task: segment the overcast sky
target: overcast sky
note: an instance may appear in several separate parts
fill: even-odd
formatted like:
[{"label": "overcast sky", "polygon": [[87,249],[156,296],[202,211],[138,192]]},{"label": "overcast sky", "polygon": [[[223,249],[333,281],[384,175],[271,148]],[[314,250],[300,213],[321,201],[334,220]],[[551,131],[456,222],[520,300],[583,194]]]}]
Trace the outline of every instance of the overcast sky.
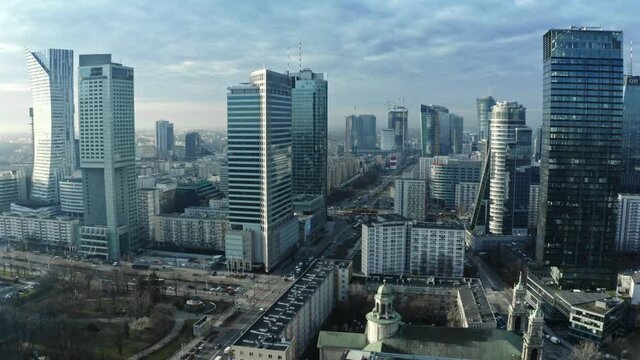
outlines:
[{"label": "overcast sky", "polygon": [[385,124],[388,103],[404,104],[409,110],[410,128],[418,128],[420,103],[445,105],[453,112],[463,115],[466,130],[476,129],[475,97],[491,94],[499,100],[519,101],[528,108],[527,118],[530,125],[537,126],[541,122],[542,35],[550,28],[565,28],[572,25],[597,26],[625,32],[625,57],[628,57],[629,40],[640,39],[637,0],[613,1],[528,0],[502,1],[298,1],[162,1],[158,0],[114,1],[1,1],[0,7],[0,132],[27,132],[31,97],[23,49],[67,48],[75,51],[77,68],[77,54],[112,53],[114,60],[136,68],[136,128],[150,128],[157,119],[174,121],[177,130],[185,128],[224,128],[226,124],[226,87],[247,81],[250,71],[264,67],[278,71],[287,71],[287,48],[291,48],[291,70],[298,70],[298,42],[302,41],[302,66],[329,74],[329,126],[342,129],[345,115],[353,114],[355,104],[359,114],[374,113],[378,118],[378,126]]}]

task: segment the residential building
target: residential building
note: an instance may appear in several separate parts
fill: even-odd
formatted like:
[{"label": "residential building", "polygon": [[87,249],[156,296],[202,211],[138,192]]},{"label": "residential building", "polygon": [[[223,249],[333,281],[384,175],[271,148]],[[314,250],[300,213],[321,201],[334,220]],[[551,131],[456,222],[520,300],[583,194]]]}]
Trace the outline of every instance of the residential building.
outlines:
[{"label": "residential building", "polygon": [[463,276],[465,233],[464,226],[461,222],[452,220],[433,220],[425,222],[415,222],[405,217],[395,214],[379,215],[375,220],[362,224],[362,271],[365,275],[376,274],[399,275],[408,274],[459,277]]},{"label": "residential building", "polygon": [[471,214],[473,213],[479,187],[479,183],[475,182],[463,182],[455,185],[455,207],[459,213],[464,214]]},{"label": "residential building", "polygon": [[171,246],[191,249],[224,250],[225,239],[225,235],[228,225],[228,219],[223,216],[212,216],[205,214],[200,214],[196,215],[179,214],[161,214],[153,217],[154,224],[155,240],[155,245],[160,247],[167,246]]},{"label": "residential building", "polygon": [[373,115],[351,115],[346,117],[345,147],[345,151],[355,154],[362,152],[365,153],[376,149],[376,117]]},{"label": "residential building", "polygon": [[195,160],[201,155],[202,151],[202,139],[199,133],[195,132],[190,132],[185,135],[185,159],[189,161]]},{"label": "residential building", "polygon": [[[298,242],[298,220],[293,216],[292,201],[291,126],[292,122],[291,91],[289,76],[268,70],[259,70],[251,73],[250,83],[229,87],[227,101],[229,216],[230,229],[225,246],[231,249],[251,249],[251,254],[243,254],[238,258],[233,258],[237,253],[227,252],[226,257],[229,264],[238,269],[246,267],[248,257],[255,267],[263,267],[268,272],[293,251]],[[251,238],[251,245],[237,242],[247,240],[248,233]]]},{"label": "residential building", "polygon": [[82,219],[84,215],[84,207],[83,184],[81,176],[72,176],[64,179],[59,182],[59,188],[60,210],[65,216]]},{"label": "residential building", "polygon": [[408,140],[408,109],[402,106],[396,106],[388,111],[388,128],[394,130],[394,146],[397,151],[401,153],[404,153]]},{"label": "residential building", "polygon": [[[539,217],[537,234],[536,257],[541,264],[558,267],[565,274],[561,277],[568,287],[609,287],[616,280],[612,269],[615,246],[615,205],[620,176],[620,153],[623,106],[622,98],[623,82],[622,31],[607,31],[597,28],[573,27],[569,29],[551,29],[543,36],[543,128]],[[584,74],[585,67],[589,67],[589,72]]]},{"label": "residential building", "polygon": [[618,194],[617,215],[618,213],[616,232],[616,251],[627,254],[633,253],[638,254],[640,253],[640,194]]},{"label": "residential building", "polygon": [[2,213],[0,216],[0,238],[4,238],[11,242],[28,242],[31,249],[44,249],[49,247],[67,251],[76,251],[78,243],[78,231],[80,224],[77,218],[25,215],[14,213]]},{"label": "residential building", "polygon": [[304,351],[310,344],[337,303],[343,301],[342,297],[348,289],[352,265],[350,261],[332,260],[321,259],[314,262],[304,272],[274,304],[263,312],[258,318],[231,346],[230,353],[234,359],[253,360],[273,359],[288,360],[301,359]]},{"label": "residential building", "polygon": [[169,159],[173,157],[175,153],[175,149],[174,130],[173,123],[166,120],[159,120],[155,122],[156,130],[156,144],[157,158],[162,159]]},{"label": "residential building", "polygon": [[455,209],[455,187],[458,183],[467,182],[480,182],[480,161],[450,157],[439,157],[437,161],[431,164],[430,181],[431,181],[430,192],[430,202],[445,209]]},{"label": "residential building", "polygon": [[394,212],[411,219],[421,221],[425,220],[426,214],[426,205],[427,185],[425,180],[413,179],[395,179],[394,198]]},{"label": "residential building", "polygon": [[539,203],[540,181],[540,166],[531,166],[531,180],[529,190],[529,228],[533,229],[537,228],[538,215],[539,211]]},{"label": "residential building", "polygon": [[361,174],[360,158],[352,155],[344,155],[342,156],[332,156],[328,158],[327,180],[328,182],[327,186],[330,191],[333,189],[342,187],[346,183],[352,181]]},{"label": "residential building", "polygon": [[381,129],[380,131],[380,135],[379,146],[381,151],[391,151],[394,149],[395,141],[395,130],[393,129]]},{"label": "residential building", "polygon": [[84,199],[84,216],[83,225],[80,230],[80,251],[86,255],[105,258],[110,261],[119,259],[121,255],[134,251],[138,246],[137,203],[135,155],[134,82],[134,69],[112,61],[110,54],[97,54],[95,55],[79,55],[79,96],[80,162],[82,172]]},{"label": "residential building", "polygon": [[289,74],[291,81],[291,107],[292,125],[291,129],[292,143],[292,163],[293,191],[294,195],[305,194],[317,194],[322,195],[323,201],[326,202],[327,190],[327,154],[328,86],[325,74],[315,73],[309,69],[303,69],[299,73]]},{"label": "residential building", "polygon": [[40,52],[32,52],[26,48],[25,52],[29,76],[31,82],[32,102],[33,160],[33,168],[31,196],[33,200],[54,203],[59,202],[58,189],[58,181],[71,174],[75,166],[74,123],[73,50],[51,49]]},{"label": "residential building", "polygon": [[463,134],[463,117],[450,113],[446,107],[435,105],[421,105],[421,122],[422,144],[422,156],[432,156],[458,154],[462,154]]},{"label": "residential building", "polygon": [[524,235],[528,233],[528,221],[531,169],[531,129],[525,125],[526,110],[523,106],[515,102],[497,102],[492,108],[490,116],[490,134],[489,138],[490,150],[488,158],[489,164],[489,171],[482,174],[489,177],[489,233],[499,235]]},{"label": "residential building", "polygon": [[619,298],[629,301],[629,304],[636,307],[640,304],[640,271],[629,271],[627,272],[619,273],[617,277],[617,282],[616,293]]},{"label": "residential building", "polygon": [[620,188],[621,192],[640,193],[640,76],[635,76],[630,75],[625,77],[624,84],[622,138],[622,145],[621,149],[622,155],[622,174],[620,182]]}]

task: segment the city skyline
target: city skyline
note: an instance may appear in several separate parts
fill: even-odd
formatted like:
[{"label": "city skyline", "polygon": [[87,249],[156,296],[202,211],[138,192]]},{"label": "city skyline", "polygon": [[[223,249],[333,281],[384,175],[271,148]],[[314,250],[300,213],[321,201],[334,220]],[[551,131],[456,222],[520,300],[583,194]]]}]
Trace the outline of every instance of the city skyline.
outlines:
[{"label": "city skyline", "polygon": [[[454,112],[468,119],[465,130],[476,130],[475,99],[490,94],[496,98],[523,103],[527,105],[531,127],[540,125],[542,102],[540,95],[542,80],[540,36],[550,27],[595,26],[625,31],[625,62],[628,56],[628,41],[638,37],[631,12],[625,11],[631,2],[582,7],[577,4],[557,4],[550,2],[517,1],[511,4],[496,3],[490,17],[485,13],[488,3],[450,6],[444,3],[421,4],[397,2],[386,4],[365,3],[341,4],[330,2],[295,11],[297,16],[283,15],[292,8],[289,3],[273,3],[257,8],[246,4],[225,6],[194,4],[180,8],[170,5],[149,7],[142,4],[126,10],[101,4],[70,5],[0,4],[1,14],[0,23],[7,31],[0,35],[0,59],[5,65],[0,73],[0,131],[28,133],[29,85],[23,58],[24,46],[35,49],[54,47],[72,49],[77,54],[106,51],[119,54],[118,60],[139,68],[136,92],[136,121],[139,129],[149,129],[157,119],[169,119],[179,128],[225,128],[225,89],[227,84],[237,82],[242,74],[263,67],[284,73],[287,67],[287,51],[291,55],[290,70],[298,71],[298,41],[302,41],[302,66],[325,71],[333,84],[328,95],[334,100],[329,109],[329,129],[341,128],[343,117],[356,112],[375,115],[382,129],[389,103],[403,105],[409,109],[409,129],[419,128],[419,103],[445,103]],[[432,16],[415,22],[413,13],[419,7]],[[109,23],[88,24],[94,16],[112,18]],[[47,22],[51,31],[38,31],[37,26]],[[48,17],[52,6],[58,15],[53,22]],[[243,53],[248,45],[255,54],[248,57]],[[101,42],[89,41],[99,33]],[[134,39],[127,38],[128,33],[140,34]],[[537,20],[537,14],[546,14],[543,21]],[[225,41],[232,32],[234,43]],[[172,22],[163,21],[171,13]],[[509,21],[517,14],[519,22]]]}]

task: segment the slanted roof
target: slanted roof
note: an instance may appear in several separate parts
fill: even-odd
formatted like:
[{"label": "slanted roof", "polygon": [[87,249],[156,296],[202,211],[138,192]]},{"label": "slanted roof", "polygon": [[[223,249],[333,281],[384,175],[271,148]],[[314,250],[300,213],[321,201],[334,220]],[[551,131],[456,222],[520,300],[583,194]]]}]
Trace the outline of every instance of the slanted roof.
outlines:
[{"label": "slanted roof", "polygon": [[324,347],[327,348],[352,349],[362,350],[367,344],[367,339],[365,333],[337,332],[333,331],[320,331],[318,339],[317,347],[320,348]]},{"label": "slanted roof", "polygon": [[521,358],[522,338],[515,333],[497,329],[452,328],[417,325],[406,325],[401,327],[397,334],[380,342],[370,344],[362,350],[368,351],[417,355],[427,355],[437,357],[445,357],[469,359],[490,360]]}]

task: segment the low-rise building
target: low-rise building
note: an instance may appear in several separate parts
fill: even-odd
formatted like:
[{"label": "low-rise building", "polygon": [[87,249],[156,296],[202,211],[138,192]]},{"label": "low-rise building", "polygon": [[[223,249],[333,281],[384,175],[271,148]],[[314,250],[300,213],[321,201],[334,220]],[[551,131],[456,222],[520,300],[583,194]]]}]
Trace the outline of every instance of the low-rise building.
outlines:
[{"label": "low-rise building", "polygon": [[294,216],[298,217],[299,229],[299,240],[303,243],[308,243],[313,241],[322,235],[326,221],[326,208],[323,196],[321,195],[307,194],[301,194],[293,197],[293,208]]},{"label": "low-rise building", "polygon": [[581,341],[587,341],[592,342],[599,346],[609,345],[618,334],[619,336],[623,323],[623,319],[625,308],[625,302],[619,299],[608,298],[583,304],[572,306],[570,316],[569,336],[578,342]]},{"label": "low-rise building", "polygon": [[47,247],[52,247],[68,251],[75,251],[78,244],[79,219],[61,216],[57,217],[36,216],[11,213],[2,213],[0,216],[0,238],[4,238],[10,241],[26,241],[32,244]]},{"label": "low-rise building", "polygon": [[315,261],[272,306],[265,311],[231,346],[231,356],[238,360],[293,360],[300,359],[302,354],[315,336],[339,299],[341,281],[337,281],[350,266],[350,262],[338,260],[323,260]]},{"label": "low-rise building", "polygon": [[219,250],[224,250],[224,242],[225,235],[228,225],[228,219],[224,217],[212,217],[207,215],[195,216],[188,216],[185,214],[162,214],[154,216],[155,228],[155,242],[157,246],[164,246],[169,245],[189,248]]},{"label": "low-rise building", "polygon": [[480,232],[476,232],[472,230],[466,230],[466,239],[465,239],[467,247],[475,253],[485,251],[502,246],[507,246],[516,247],[521,249],[524,248],[531,239],[529,235],[503,235],[483,234]]}]

